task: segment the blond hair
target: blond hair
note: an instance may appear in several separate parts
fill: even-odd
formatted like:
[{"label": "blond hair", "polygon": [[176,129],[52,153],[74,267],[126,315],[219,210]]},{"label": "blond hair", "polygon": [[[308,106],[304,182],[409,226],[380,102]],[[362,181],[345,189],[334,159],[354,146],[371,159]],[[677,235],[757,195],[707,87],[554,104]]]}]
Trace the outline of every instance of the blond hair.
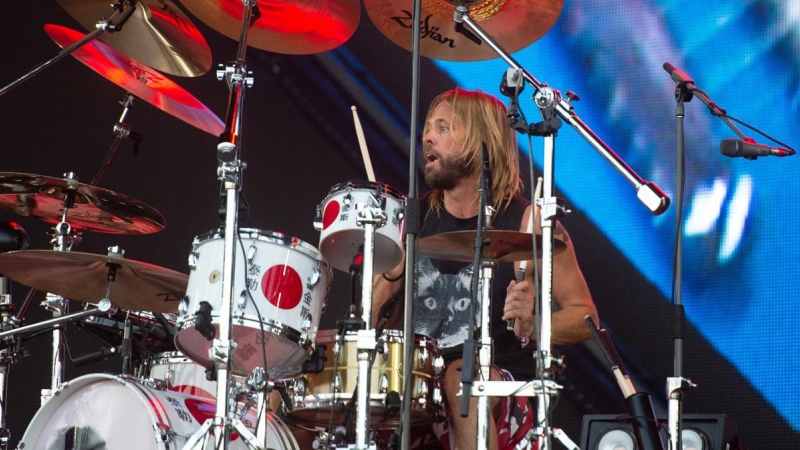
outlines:
[{"label": "blond hair", "polygon": [[[507,108],[499,99],[481,90],[467,90],[460,88],[455,88],[439,95],[431,102],[426,119],[427,124],[433,110],[440,104],[447,104],[455,117],[459,118],[466,137],[462,153],[457,157],[473,168],[473,173],[479,170],[482,162],[482,144],[486,143],[492,175],[493,205],[499,212],[508,205],[513,197],[521,191],[523,185],[519,175],[519,164],[516,132],[507,124]],[[430,197],[430,211],[440,211],[443,206],[443,191],[435,188]],[[476,197],[480,194],[476,186]]]}]

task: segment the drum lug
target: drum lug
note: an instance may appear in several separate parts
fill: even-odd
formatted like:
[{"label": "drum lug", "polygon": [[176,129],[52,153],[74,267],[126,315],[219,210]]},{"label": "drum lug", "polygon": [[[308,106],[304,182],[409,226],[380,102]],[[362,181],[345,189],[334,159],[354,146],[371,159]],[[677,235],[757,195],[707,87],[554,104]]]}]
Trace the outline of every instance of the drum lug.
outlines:
[{"label": "drum lug", "polygon": [[401,222],[403,221],[404,217],[404,211],[402,208],[398,208],[393,211],[392,223],[395,227],[396,226]]},{"label": "drum lug", "polygon": [[307,282],[306,286],[308,290],[313,290],[318,283],[321,277],[321,273],[318,268],[314,268],[311,272],[307,278]]},{"label": "drum lug", "polygon": [[388,394],[389,382],[388,376],[384,373],[383,372],[380,376],[379,385],[379,393],[382,394]]},{"label": "drum lug", "polygon": [[417,384],[416,391],[416,396],[418,404],[424,405],[428,394],[428,382],[424,379],[419,379]]},{"label": "drum lug", "polygon": [[441,388],[437,386],[438,387],[434,387],[433,392],[432,399],[433,403],[437,405],[441,405],[443,401],[443,397]]},{"label": "drum lug", "polygon": [[166,425],[161,423],[157,423],[152,425],[156,435],[155,438],[157,443],[171,443],[173,440],[173,433],[171,429]]},{"label": "drum lug", "polygon": [[323,227],[322,214],[322,204],[318,205],[316,211],[316,215],[313,222],[313,226],[316,231],[322,231]]},{"label": "drum lug", "polygon": [[255,245],[251,244],[248,249],[247,251],[246,258],[248,262],[249,265],[252,265],[255,259],[256,253],[257,253],[257,249]]},{"label": "drum lug", "polygon": [[339,374],[340,373],[336,373],[333,379],[333,390],[335,394],[340,394],[341,392],[341,378]]},{"label": "drum lug", "polygon": [[432,364],[434,373],[434,375],[438,376],[442,374],[444,370],[445,365],[443,357],[439,355],[435,357]]},{"label": "drum lug", "polygon": [[421,367],[425,367],[426,364],[428,360],[429,355],[426,347],[422,347],[422,348],[417,350],[417,354],[420,368]]},{"label": "drum lug", "polygon": [[194,270],[197,268],[197,264],[199,259],[199,253],[193,251],[189,253],[188,260],[188,266],[190,270]]}]

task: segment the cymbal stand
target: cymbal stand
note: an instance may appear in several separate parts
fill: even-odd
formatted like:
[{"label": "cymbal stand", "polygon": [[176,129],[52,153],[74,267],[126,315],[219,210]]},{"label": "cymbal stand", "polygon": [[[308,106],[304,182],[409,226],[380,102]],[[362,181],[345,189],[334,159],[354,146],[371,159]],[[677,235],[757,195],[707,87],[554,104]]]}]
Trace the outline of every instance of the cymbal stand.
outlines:
[{"label": "cymbal stand", "polygon": [[126,116],[132,106],[134,101],[134,97],[130,92],[126,92],[124,100],[119,103],[123,106],[123,111],[117,123],[113,127],[113,132],[115,137],[108,151],[105,159],[101,167],[96,174],[91,183],[92,186],[97,186],[100,180],[109,166],[116,152],[123,140],[129,137],[134,140],[134,154],[138,154],[138,148],[143,136],[132,130],[130,126],[124,122]]},{"label": "cymbal stand", "polygon": [[[50,242],[54,251],[70,251],[73,245],[79,242],[81,238],[80,233],[73,230],[67,221],[67,216],[70,208],[73,208],[75,199],[75,191],[69,190],[63,201],[62,217],[60,222],[54,226]],[[52,334],[51,381],[50,388],[41,390],[41,398],[42,404],[57,390],[62,383],[64,375],[64,348],[65,330],[60,327],[54,327]],[[47,293],[41,305],[52,312],[54,318],[63,316],[69,312],[69,303],[67,299],[52,293]],[[68,184],[72,182],[77,183],[78,179],[77,175],[71,171],[63,175]]]},{"label": "cymbal stand", "polygon": [[368,443],[369,433],[370,405],[369,401],[370,375],[371,360],[374,356],[378,347],[378,337],[375,330],[372,326],[372,297],[374,262],[374,242],[375,230],[385,225],[387,220],[384,210],[385,198],[370,195],[369,204],[362,203],[356,204],[357,218],[357,224],[364,228],[362,283],[362,302],[361,310],[364,328],[358,330],[357,343],[358,377],[356,407],[357,411],[356,420],[356,450],[374,449],[376,445]]},{"label": "cymbal stand", "polygon": [[[128,0],[121,0],[111,5],[115,10],[110,19],[97,22],[95,29],[76,42],[64,48],[53,57],[37,65],[28,72],[1,89],[0,90],[0,96],[1,96],[31,78],[42,70],[50,66],[94,39],[104,32],[115,32],[120,31],[125,23],[130,17],[135,10],[135,5]],[[117,18],[119,19],[116,23],[112,22]]]},{"label": "cymbal stand", "polygon": [[223,182],[226,194],[223,273],[222,278],[223,285],[219,327],[220,331],[219,339],[213,339],[209,352],[210,358],[214,361],[217,375],[216,406],[215,418],[207,420],[191,437],[185,444],[184,449],[205,449],[204,441],[212,430],[217,449],[227,449],[231,431],[235,429],[249,448],[263,450],[265,448],[234,414],[235,405],[229,405],[230,389],[230,365],[232,353],[237,345],[231,338],[234,280],[235,240],[238,234],[237,221],[239,194],[241,187],[241,172],[246,168],[246,164],[240,160],[242,117],[245,89],[252,86],[252,73],[248,72],[245,58],[247,46],[247,36],[250,25],[259,18],[260,14],[256,6],[257,0],[241,0],[244,6],[241,30],[236,60],[217,71],[217,78],[226,81],[230,91],[225,130],[221,136],[217,149],[218,166],[217,173],[218,179]]},{"label": "cymbal stand", "polygon": [[[6,424],[8,375],[11,363],[18,362],[21,355],[19,350],[20,346],[19,341],[16,336],[3,343],[3,347],[0,350],[0,449],[7,450],[10,437],[10,430],[6,428]],[[1,320],[0,325],[3,331],[12,330],[15,326],[14,307],[11,298],[9,285],[10,283],[9,279],[0,275],[0,312]]]},{"label": "cymbal stand", "polygon": [[[7,321],[6,313],[3,313],[3,330],[0,334],[0,341],[8,338],[14,340],[17,335],[29,332],[53,328],[54,343],[53,348],[59,350],[53,356],[54,369],[52,376],[53,383],[59,383],[53,385],[53,390],[42,389],[42,403],[44,403],[60,385],[63,365],[61,364],[63,356],[61,352],[60,340],[55,342],[56,338],[60,339],[59,325],[66,322],[94,315],[104,314],[111,310],[113,304],[107,299],[101,299],[95,309],[85,310],[71,314],[54,314],[54,318],[49,320],[30,325],[17,328],[7,327],[8,322],[17,321],[14,317]],[[0,353],[0,370],[3,380],[0,385],[3,389],[2,398],[2,408],[6,407],[5,388],[5,380],[8,368],[7,364],[17,361],[22,355],[21,346],[12,344],[12,346]],[[7,437],[1,437],[0,442],[0,448],[4,448],[7,444]],[[0,419],[4,422],[4,416]]]}]

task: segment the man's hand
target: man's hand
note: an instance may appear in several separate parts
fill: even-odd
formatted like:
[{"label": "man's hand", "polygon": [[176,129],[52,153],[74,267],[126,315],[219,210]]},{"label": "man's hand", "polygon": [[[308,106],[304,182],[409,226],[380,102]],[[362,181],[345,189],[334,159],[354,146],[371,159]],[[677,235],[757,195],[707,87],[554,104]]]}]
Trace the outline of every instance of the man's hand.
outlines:
[{"label": "man's hand", "polygon": [[533,312],[534,302],[530,287],[530,283],[527,281],[517,282],[513,279],[507,288],[507,295],[505,300],[503,320],[515,319],[514,332],[517,336],[524,337],[529,337],[533,330]]}]

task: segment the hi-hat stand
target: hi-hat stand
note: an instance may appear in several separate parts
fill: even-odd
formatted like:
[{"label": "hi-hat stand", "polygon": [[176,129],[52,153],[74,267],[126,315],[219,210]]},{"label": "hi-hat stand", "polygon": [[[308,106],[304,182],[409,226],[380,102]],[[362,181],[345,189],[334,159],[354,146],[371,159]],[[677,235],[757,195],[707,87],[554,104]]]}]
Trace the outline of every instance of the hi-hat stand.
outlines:
[{"label": "hi-hat stand", "polygon": [[[637,196],[655,215],[664,212],[669,204],[669,199],[654,183],[644,181],[577,117],[567,99],[562,99],[559,92],[538,81],[526,71],[503,49],[474,22],[468,16],[469,9],[461,4],[455,9],[454,20],[465,25],[514,69],[518,70],[522,76],[536,91],[536,100],[541,112],[544,124],[552,123],[553,127],[546,127],[540,135],[544,136],[543,198],[536,201],[541,210],[542,246],[542,274],[540,308],[540,321],[537,357],[540,379],[530,382],[498,382],[477,380],[470,391],[472,396],[535,396],[538,400],[536,434],[539,450],[551,450],[551,437],[557,437],[564,445],[574,449],[578,448],[562,431],[552,429],[547,420],[551,398],[561,387],[548,376],[553,359],[551,353],[551,341],[553,230],[556,218],[563,213],[563,207],[553,195],[555,132],[560,124],[559,117],[567,122],[591,145],[599,152],[624,176],[636,187]],[[487,443],[485,435],[489,429],[479,428],[478,442]],[[483,318],[482,336],[489,336],[488,318]],[[481,416],[488,417],[488,407],[484,407],[485,411],[478,410]],[[481,342],[481,351],[491,351],[484,348]]]},{"label": "hi-hat stand", "polygon": [[255,0],[243,0],[243,14],[236,60],[217,71],[217,78],[226,81],[230,92],[225,129],[217,146],[218,169],[217,177],[223,183],[226,194],[223,269],[222,280],[223,284],[218,339],[213,339],[209,352],[210,359],[214,361],[217,377],[216,404],[215,418],[206,420],[185,444],[184,449],[204,449],[206,440],[213,434],[216,449],[227,449],[231,436],[231,431],[235,430],[241,437],[248,448],[264,450],[264,446],[235,415],[234,406],[229,404],[231,380],[230,367],[232,354],[237,344],[231,340],[231,333],[234,302],[234,264],[236,252],[235,241],[238,235],[238,209],[242,172],[247,166],[240,159],[244,95],[246,89],[253,85],[252,73],[247,71],[246,57],[248,30],[252,22],[260,17]]}]

